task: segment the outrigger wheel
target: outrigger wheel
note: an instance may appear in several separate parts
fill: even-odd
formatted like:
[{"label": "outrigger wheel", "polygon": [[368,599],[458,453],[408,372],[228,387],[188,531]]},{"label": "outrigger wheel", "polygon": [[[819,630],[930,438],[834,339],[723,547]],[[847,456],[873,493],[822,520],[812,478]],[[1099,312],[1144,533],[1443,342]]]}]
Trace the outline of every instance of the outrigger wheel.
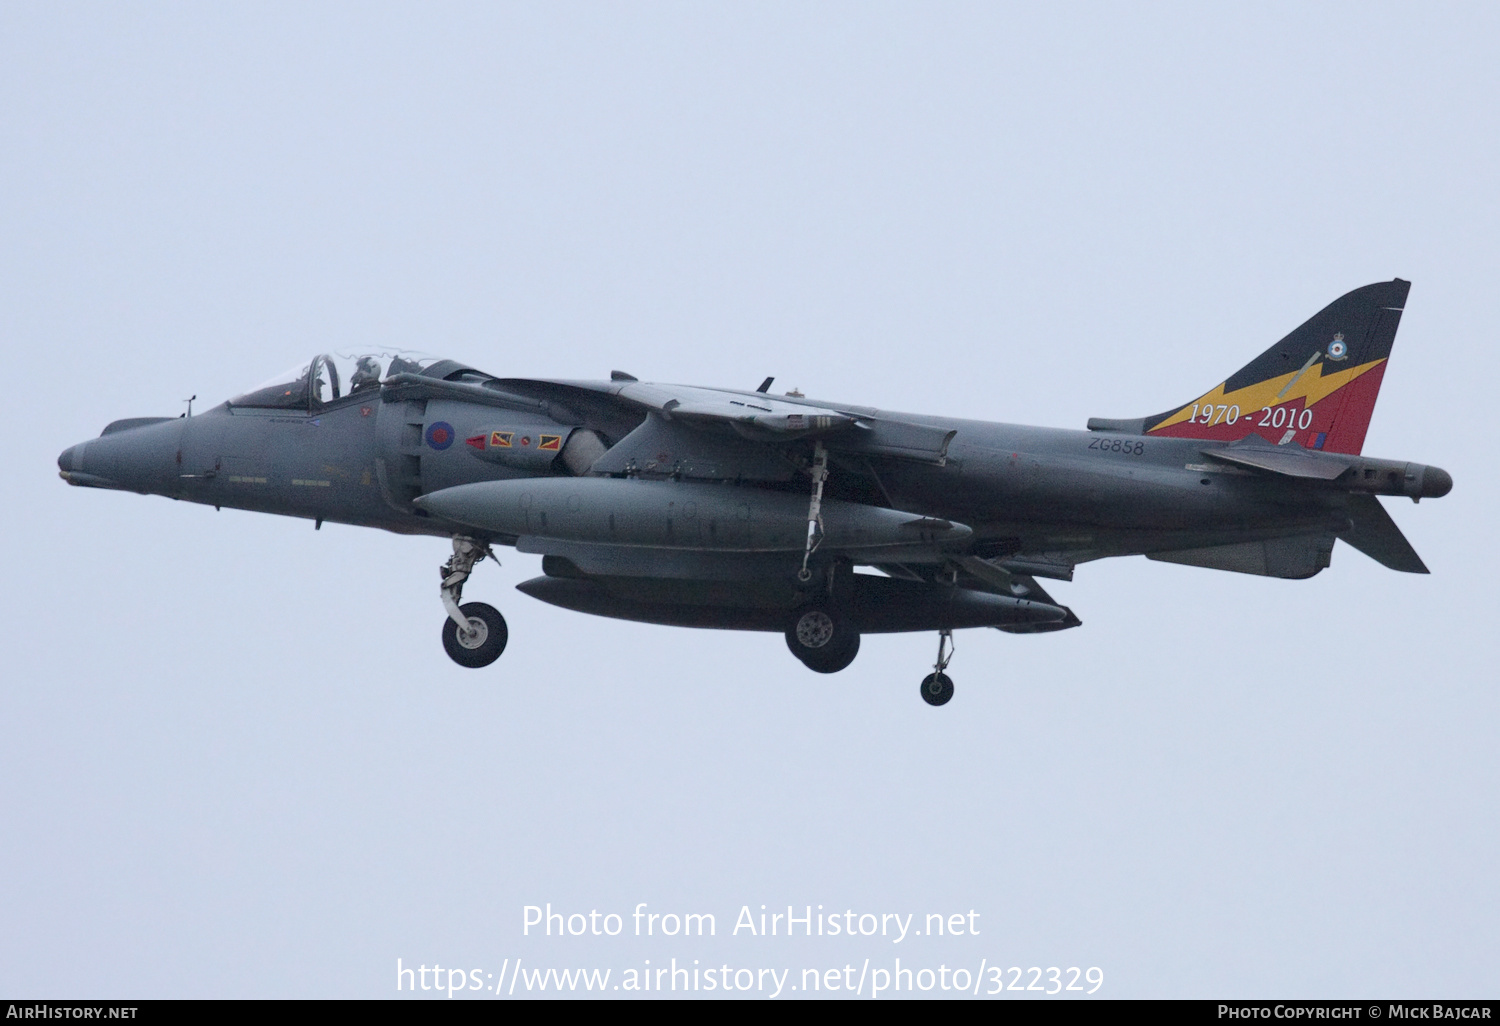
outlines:
[{"label": "outrigger wheel", "polygon": [[860,634],[842,614],[821,602],[799,608],[795,612],[785,636],[790,651],[810,669],[820,673],[835,673],[848,667],[857,655],[860,645]]},{"label": "outrigger wheel", "polygon": [[445,620],[442,631],[442,641],[447,654],[459,665],[470,668],[481,668],[494,662],[504,652],[508,639],[507,623],[499,611],[485,602],[464,603],[459,609],[468,622],[468,630],[461,630],[452,618]]},{"label": "outrigger wheel", "polygon": [[955,689],[953,682],[945,673],[937,672],[928,675],[922,682],[921,689],[922,698],[929,704],[933,706],[940,706],[945,704],[953,697]]},{"label": "outrigger wheel", "polygon": [[931,706],[942,706],[952,699],[955,690],[953,682],[945,672],[954,652],[951,628],[942,628],[939,633],[938,653],[933,672],[923,679],[920,690],[922,698]]}]

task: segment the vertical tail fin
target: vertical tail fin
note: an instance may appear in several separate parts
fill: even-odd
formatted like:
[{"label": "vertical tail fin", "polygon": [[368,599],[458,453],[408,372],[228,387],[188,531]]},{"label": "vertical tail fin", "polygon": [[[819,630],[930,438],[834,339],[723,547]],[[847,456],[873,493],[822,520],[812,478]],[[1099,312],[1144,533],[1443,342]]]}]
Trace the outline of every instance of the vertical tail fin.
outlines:
[{"label": "vertical tail fin", "polygon": [[1274,444],[1296,443],[1306,448],[1357,455],[1361,450],[1411,283],[1397,279],[1359,288],[1339,298],[1221,384],[1191,402],[1161,414],[1134,422],[1090,421],[1091,429],[1134,430],[1142,434],[1232,442],[1255,434]]}]

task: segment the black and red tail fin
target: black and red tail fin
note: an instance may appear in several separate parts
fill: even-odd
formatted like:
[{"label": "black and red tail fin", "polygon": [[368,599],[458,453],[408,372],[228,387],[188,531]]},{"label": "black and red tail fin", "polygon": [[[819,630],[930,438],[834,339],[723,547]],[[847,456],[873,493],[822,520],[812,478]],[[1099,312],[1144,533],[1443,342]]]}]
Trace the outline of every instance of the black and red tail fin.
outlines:
[{"label": "black and red tail fin", "polygon": [[1306,448],[1350,454],[1360,453],[1411,283],[1397,279],[1361,287],[1339,298],[1221,384],[1191,402],[1161,414],[1136,421],[1090,420],[1089,427],[1098,430],[1127,430],[1142,434],[1232,442],[1255,434],[1274,444],[1296,443]]}]

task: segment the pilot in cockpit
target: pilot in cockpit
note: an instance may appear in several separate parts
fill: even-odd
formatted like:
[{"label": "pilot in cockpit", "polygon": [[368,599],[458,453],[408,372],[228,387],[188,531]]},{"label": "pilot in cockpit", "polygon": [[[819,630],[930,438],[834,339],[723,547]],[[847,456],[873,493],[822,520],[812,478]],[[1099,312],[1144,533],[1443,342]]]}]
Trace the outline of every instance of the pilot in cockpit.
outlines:
[{"label": "pilot in cockpit", "polygon": [[378,388],[380,383],[381,369],[380,363],[374,357],[366,356],[358,359],[356,368],[350,379],[351,394],[359,393],[368,389]]}]

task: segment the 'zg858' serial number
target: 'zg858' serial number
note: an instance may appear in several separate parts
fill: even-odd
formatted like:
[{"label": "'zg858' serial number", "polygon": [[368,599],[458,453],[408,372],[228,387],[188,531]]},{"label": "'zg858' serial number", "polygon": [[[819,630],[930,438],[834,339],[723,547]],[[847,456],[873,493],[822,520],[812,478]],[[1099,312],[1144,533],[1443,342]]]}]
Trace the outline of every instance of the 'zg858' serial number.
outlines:
[{"label": "'zg858' serial number", "polygon": [[1105,452],[1120,453],[1130,455],[1142,455],[1144,451],[1144,442],[1127,439],[1113,438],[1095,438],[1090,443],[1087,449]]}]

